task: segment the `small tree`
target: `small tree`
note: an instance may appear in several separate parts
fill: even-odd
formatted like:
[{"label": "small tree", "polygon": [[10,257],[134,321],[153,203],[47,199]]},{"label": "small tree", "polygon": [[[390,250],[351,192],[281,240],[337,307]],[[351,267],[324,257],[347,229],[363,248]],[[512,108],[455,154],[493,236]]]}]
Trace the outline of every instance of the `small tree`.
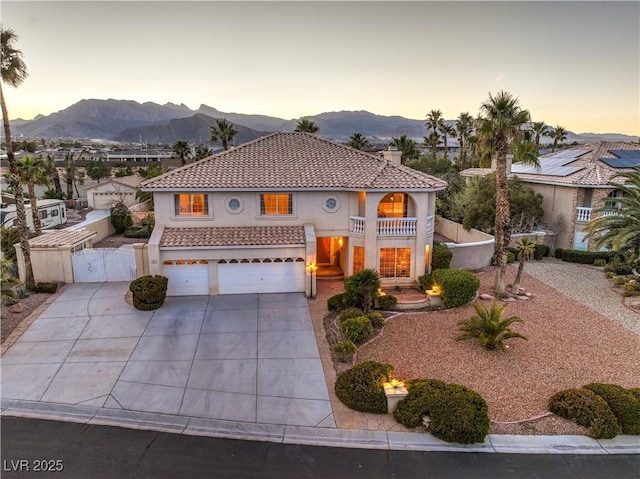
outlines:
[{"label": "small tree", "polygon": [[364,269],[355,274],[344,279],[345,295],[347,299],[347,303],[362,309],[364,313],[369,313],[371,309],[376,292],[380,287],[380,279],[377,271],[370,269]]},{"label": "small tree", "polygon": [[111,222],[115,230],[116,234],[120,234],[124,233],[126,229],[132,226],[133,222],[131,214],[127,206],[123,202],[119,201],[110,209],[111,215]]},{"label": "small tree", "polygon": [[463,333],[456,338],[457,341],[471,339],[476,339],[486,349],[494,351],[498,349],[505,351],[505,346],[504,341],[513,338],[519,338],[527,340],[525,336],[512,330],[510,327],[514,322],[524,322],[521,318],[514,316],[504,319],[502,317],[506,306],[499,306],[494,302],[490,309],[478,304],[473,305],[477,315],[465,320],[458,322],[458,328]]},{"label": "small tree", "polygon": [[520,285],[521,277],[524,267],[525,261],[527,261],[535,251],[536,242],[531,241],[528,237],[524,237],[516,242],[517,256],[519,260],[519,265],[515,280],[514,281],[512,287],[512,294],[518,294]]},{"label": "small tree", "polygon": [[111,167],[106,164],[101,158],[97,160],[90,160],[86,167],[86,173],[91,179],[96,181],[100,184],[100,179],[107,178],[111,175]]}]

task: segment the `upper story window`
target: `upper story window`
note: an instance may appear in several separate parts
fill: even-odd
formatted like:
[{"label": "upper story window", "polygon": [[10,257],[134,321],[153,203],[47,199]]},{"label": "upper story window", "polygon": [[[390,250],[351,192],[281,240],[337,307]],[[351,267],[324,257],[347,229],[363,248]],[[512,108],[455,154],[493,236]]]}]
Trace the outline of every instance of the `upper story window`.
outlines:
[{"label": "upper story window", "polygon": [[292,194],[260,194],[260,215],[293,215],[293,205]]},{"label": "upper story window", "polygon": [[408,196],[403,193],[390,193],[383,198],[378,205],[378,218],[384,218],[407,217],[408,207]]},{"label": "upper story window", "polygon": [[208,205],[208,198],[206,194],[178,194],[174,196],[175,202],[175,216],[205,216],[209,214]]}]

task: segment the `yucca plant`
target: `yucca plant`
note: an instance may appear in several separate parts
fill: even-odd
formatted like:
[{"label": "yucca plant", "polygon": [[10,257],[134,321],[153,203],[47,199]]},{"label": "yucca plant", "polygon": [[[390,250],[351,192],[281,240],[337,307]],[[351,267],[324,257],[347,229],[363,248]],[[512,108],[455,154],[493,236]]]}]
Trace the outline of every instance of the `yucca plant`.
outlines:
[{"label": "yucca plant", "polygon": [[519,338],[527,340],[525,336],[512,330],[510,326],[514,323],[523,321],[520,317],[514,316],[504,319],[502,317],[505,310],[505,306],[499,306],[495,301],[490,308],[477,304],[473,305],[477,314],[466,320],[458,322],[458,327],[462,334],[455,339],[458,340],[476,339],[480,345],[489,350],[495,350],[499,349],[505,352],[505,346],[504,341],[513,338]]}]

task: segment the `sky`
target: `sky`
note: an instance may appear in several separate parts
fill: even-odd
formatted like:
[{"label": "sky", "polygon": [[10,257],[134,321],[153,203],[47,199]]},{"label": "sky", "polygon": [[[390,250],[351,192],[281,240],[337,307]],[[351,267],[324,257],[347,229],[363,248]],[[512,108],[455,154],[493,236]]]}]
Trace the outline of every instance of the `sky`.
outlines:
[{"label": "sky", "polygon": [[10,118],[28,119],[62,110],[83,99],[116,99],[161,103],[183,103],[195,110],[203,103],[224,112],[261,114],[290,119],[329,111],[365,110],[382,115],[395,115],[422,120],[430,110],[440,109],[446,119],[454,119],[463,111],[477,116],[482,103],[502,89],[518,97],[521,106],[530,111],[533,120],[577,132],[640,134],[640,1],[577,2],[479,1],[466,2],[398,1],[311,2],[121,1],[1,1],[0,18],[4,28],[12,28],[19,37],[16,45],[22,52],[30,75],[19,88],[4,88]]}]

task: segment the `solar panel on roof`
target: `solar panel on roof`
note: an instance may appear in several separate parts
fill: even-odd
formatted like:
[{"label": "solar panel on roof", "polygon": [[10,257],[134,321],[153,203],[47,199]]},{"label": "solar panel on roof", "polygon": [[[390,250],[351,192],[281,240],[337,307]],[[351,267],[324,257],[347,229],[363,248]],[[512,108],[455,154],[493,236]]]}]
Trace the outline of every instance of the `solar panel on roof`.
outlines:
[{"label": "solar panel on roof", "polygon": [[609,166],[613,168],[632,168],[640,165],[640,157],[638,158],[601,158],[600,160]]},{"label": "solar panel on roof", "polygon": [[541,175],[562,177],[567,176],[583,169],[584,167],[580,166],[572,167],[568,167],[561,165],[552,165],[542,164],[540,168],[530,165],[512,164],[512,173]]},{"label": "solar panel on roof", "polygon": [[610,152],[619,158],[628,159],[636,159],[640,160],[640,150],[609,150]]},{"label": "solar panel on roof", "polygon": [[587,153],[592,150],[586,149],[572,149],[568,150],[564,150],[554,154],[553,156],[547,157],[547,159],[574,159]]}]

